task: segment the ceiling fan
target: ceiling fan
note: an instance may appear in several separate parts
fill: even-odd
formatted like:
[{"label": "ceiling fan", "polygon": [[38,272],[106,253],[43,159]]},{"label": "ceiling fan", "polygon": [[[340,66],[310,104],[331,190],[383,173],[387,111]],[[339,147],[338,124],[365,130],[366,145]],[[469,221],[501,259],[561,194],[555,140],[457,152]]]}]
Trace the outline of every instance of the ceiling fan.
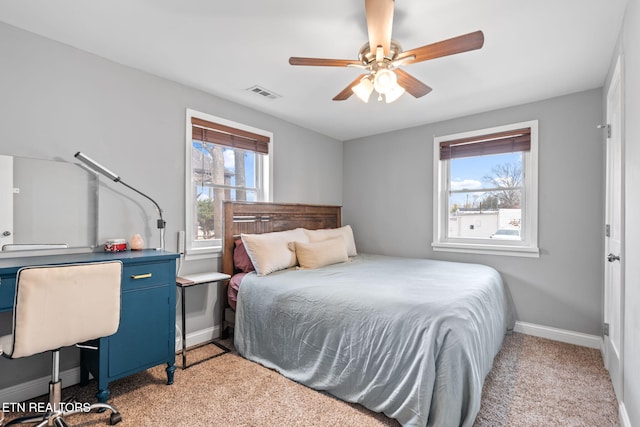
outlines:
[{"label": "ceiling fan", "polygon": [[482,31],[477,31],[402,52],[400,44],[391,38],[394,4],[394,0],[365,0],[365,9],[369,40],[359,51],[358,60],[328,59],[318,58],[290,57],[289,63],[293,65],[316,66],[355,67],[363,69],[365,73],[360,75],[332,99],[336,101],[346,100],[354,93],[366,103],[374,89],[379,95],[377,100],[381,100],[383,95],[387,103],[392,102],[400,97],[405,91],[417,98],[424,96],[433,89],[398,67],[405,65],[478,49],[483,46],[484,38]]}]

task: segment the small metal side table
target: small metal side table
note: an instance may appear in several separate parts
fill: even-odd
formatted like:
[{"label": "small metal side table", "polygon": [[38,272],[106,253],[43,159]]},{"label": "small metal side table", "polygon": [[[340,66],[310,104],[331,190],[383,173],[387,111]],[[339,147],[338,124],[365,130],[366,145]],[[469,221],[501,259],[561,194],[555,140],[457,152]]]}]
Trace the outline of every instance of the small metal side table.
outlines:
[{"label": "small metal side table", "polygon": [[[212,272],[208,273],[202,273],[182,276],[176,278],[176,286],[180,289],[181,303],[181,307],[182,311],[181,315],[182,331],[182,350],[181,354],[182,358],[182,369],[186,369],[187,367],[193,365],[187,365],[186,358],[186,305],[185,290],[189,287],[207,284],[216,283],[230,278],[230,275],[217,272]],[[197,363],[222,355],[230,351],[229,349],[214,339],[208,342],[201,344],[203,345],[212,343],[224,351],[223,352],[202,360]]]}]

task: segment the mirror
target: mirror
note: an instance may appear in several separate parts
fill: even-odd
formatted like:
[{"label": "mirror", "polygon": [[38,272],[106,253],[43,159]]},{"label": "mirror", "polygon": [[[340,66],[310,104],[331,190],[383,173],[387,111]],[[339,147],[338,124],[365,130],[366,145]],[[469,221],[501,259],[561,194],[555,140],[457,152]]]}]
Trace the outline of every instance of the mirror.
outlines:
[{"label": "mirror", "polygon": [[90,251],[97,246],[98,212],[98,180],[97,175],[78,164],[62,161],[38,159],[0,155],[0,257],[35,255],[41,252],[48,253]]}]

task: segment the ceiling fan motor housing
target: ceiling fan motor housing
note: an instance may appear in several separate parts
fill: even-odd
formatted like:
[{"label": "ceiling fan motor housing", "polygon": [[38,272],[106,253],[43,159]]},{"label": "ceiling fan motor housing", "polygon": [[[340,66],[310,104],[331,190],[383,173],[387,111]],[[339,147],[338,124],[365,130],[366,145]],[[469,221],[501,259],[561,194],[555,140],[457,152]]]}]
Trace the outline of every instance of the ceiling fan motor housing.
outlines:
[{"label": "ceiling fan motor housing", "polygon": [[[390,68],[391,64],[403,50],[401,46],[396,40],[391,40],[389,54],[382,57],[381,60],[377,60],[377,54],[376,50],[372,51],[369,42],[365,43],[361,48],[358,55],[358,59],[368,68],[374,70],[378,68]],[[380,64],[387,64],[387,66],[382,65]]]}]

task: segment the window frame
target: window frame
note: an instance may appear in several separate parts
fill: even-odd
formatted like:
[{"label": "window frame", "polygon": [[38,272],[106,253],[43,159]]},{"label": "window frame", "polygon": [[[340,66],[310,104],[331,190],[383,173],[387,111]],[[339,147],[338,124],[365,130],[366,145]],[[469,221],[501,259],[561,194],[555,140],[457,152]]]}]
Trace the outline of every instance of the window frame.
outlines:
[{"label": "window frame", "polygon": [[192,129],[192,117],[217,124],[265,136],[270,138],[268,154],[260,154],[262,159],[257,166],[256,180],[261,186],[258,191],[260,201],[272,201],[271,183],[273,182],[273,133],[216,116],[186,108],[185,151],[185,238],[184,247],[186,260],[216,258],[221,256],[222,248],[222,241],[217,245],[210,242],[200,242],[192,239],[194,224],[188,219],[194,216],[194,202],[192,198],[193,173],[191,152],[193,140]]},{"label": "window frame", "polygon": [[[538,246],[538,120],[532,120],[473,131],[434,137],[433,142],[433,200],[434,210],[432,247],[434,251],[512,256],[529,257],[540,257],[540,252]],[[523,155],[522,167],[524,195],[523,199],[522,214],[523,231],[522,240],[508,240],[457,238],[447,236],[449,219],[448,204],[451,179],[450,174],[450,160],[440,160],[440,142],[466,138],[478,137],[501,132],[505,132],[529,127],[531,131],[531,145],[529,151],[522,151]]]}]

